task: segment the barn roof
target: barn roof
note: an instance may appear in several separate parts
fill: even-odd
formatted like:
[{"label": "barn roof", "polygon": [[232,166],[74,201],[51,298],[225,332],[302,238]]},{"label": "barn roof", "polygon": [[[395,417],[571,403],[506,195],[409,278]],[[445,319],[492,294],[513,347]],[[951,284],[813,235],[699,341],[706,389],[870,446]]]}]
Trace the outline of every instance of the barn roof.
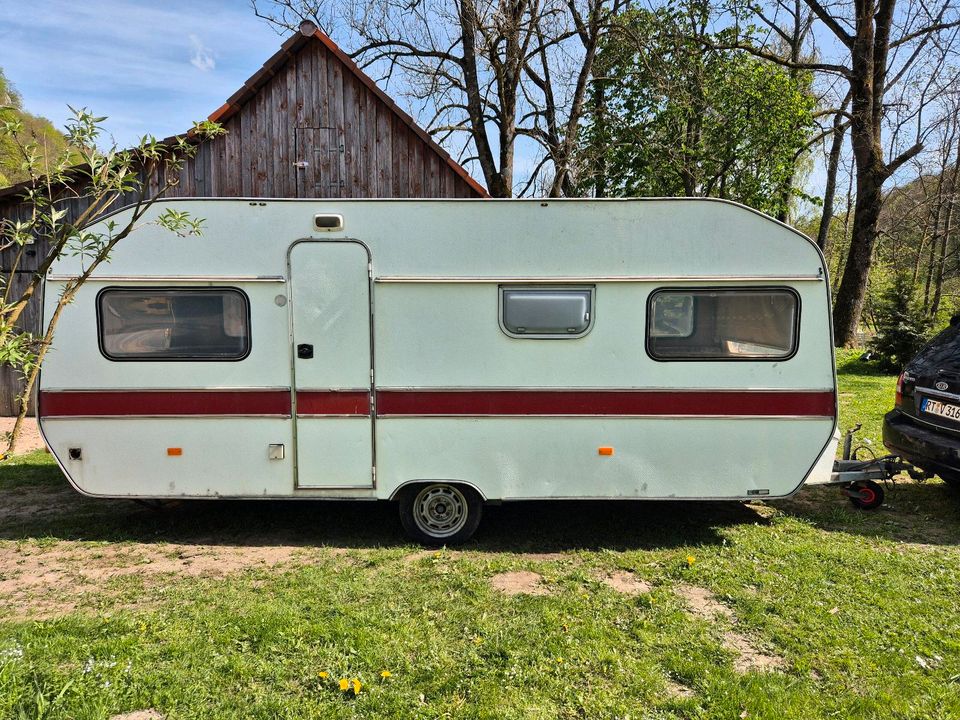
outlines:
[{"label": "barn roof", "polygon": [[234,115],[286,64],[289,59],[309,42],[319,41],[364,85],[382,101],[426,144],[443,159],[446,164],[482,197],[489,197],[487,190],[479,183],[434,140],[429,133],[417,124],[411,116],[400,108],[335,42],[312,23],[308,21],[301,24],[300,30],[285,41],[280,50],[265,62],[259,71],[249,78],[240,89],[209,117],[210,121],[222,123]]},{"label": "barn roof", "polygon": [[[365,86],[381,100],[416,135],[481,197],[489,197],[487,190],[479,183],[434,140],[429,133],[419,126],[409,114],[404,111],[328,36],[310,22],[303,22],[299,31],[286,40],[278,51],[221,106],[207,118],[211,121],[222,124],[238,112],[275,75],[279,72],[294,55],[310,42],[320,42]],[[32,185],[30,180],[0,189],[0,198],[18,193]],[[171,143],[183,136],[173,136],[161,142]]]}]

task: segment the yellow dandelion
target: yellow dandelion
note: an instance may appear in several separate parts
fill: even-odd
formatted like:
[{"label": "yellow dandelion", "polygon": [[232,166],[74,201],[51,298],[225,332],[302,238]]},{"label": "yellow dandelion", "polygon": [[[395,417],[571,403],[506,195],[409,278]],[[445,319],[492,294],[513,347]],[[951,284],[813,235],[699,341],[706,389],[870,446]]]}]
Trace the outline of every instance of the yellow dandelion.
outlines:
[{"label": "yellow dandelion", "polygon": [[355,696],[359,694],[362,686],[361,682],[356,678],[351,680],[352,689]]},{"label": "yellow dandelion", "polygon": [[341,691],[345,691],[349,690],[350,686],[350,682],[347,678],[342,678],[339,682],[339,688]]},{"label": "yellow dandelion", "polygon": [[556,660],[557,663],[563,663],[563,658],[559,657],[557,657]]},{"label": "yellow dandelion", "polygon": [[475,645],[479,645],[483,643],[483,638],[477,635],[476,635],[472,637],[472,641]]},{"label": "yellow dandelion", "polygon": [[379,675],[383,678],[388,678],[392,676],[392,673],[388,670],[383,670]]},{"label": "yellow dandelion", "polygon": [[688,567],[692,567],[696,561],[695,557],[691,555],[686,556],[686,560]]},{"label": "yellow dandelion", "polygon": [[317,674],[321,679],[325,679],[329,677],[329,673],[326,671],[321,671]]},{"label": "yellow dandelion", "polygon": [[434,551],[433,557],[436,558],[440,558],[441,556],[441,552],[439,551],[435,552]]}]

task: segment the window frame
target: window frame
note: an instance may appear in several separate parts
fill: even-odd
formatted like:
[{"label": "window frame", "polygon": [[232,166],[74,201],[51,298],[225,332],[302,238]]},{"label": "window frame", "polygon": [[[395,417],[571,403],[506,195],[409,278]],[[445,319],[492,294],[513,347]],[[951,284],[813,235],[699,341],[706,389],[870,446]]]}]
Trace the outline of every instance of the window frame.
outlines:
[{"label": "window frame", "polygon": [[[788,286],[663,286],[652,289],[648,296],[644,333],[644,345],[647,356],[656,362],[742,362],[783,362],[792,359],[799,352],[802,309],[801,297],[795,288]],[[770,356],[752,356],[748,357],[728,356],[705,357],[701,356],[674,356],[666,357],[656,355],[651,345],[652,337],[649,330],[652,325],[653,301],[658,294],[668,292],[684,292],[696,295],[699,292],[729,293],[744,292],[784,292],[794,296],[796,310],[793,325],[793,341],[790,352],[784,355]],[[694,316],[694,328],[698,327]]]},{"label": "window frame", "polygon": [[[249,297],[243,289],[232,286],[207,286],[199,287],[180,285],[148,286],[120,286],[114,285],[99,289],[95,299],[95,304],[97,323],[97,342],[99,351],[104,358],[111,362],[239,362],[245,360],[252,353],[253,343],[251,305]],[[244,353],[238,356],[222,357],[176,356],[135,356],[119,357],[109,354],[104,345],[102,306],[102,297],[112,291],[166,292],[177,291],[188,291],[192,293],[229,292],[239,295],[244,304],[245,310],[244,316],[247,333]]]},{"label": "window frame", "polygon": [[[560,284],[544,283],[499,284],[497,290],[498,298],[497,317],[499,326],[502,332],[511,339],[532,340],[570,340],[582,338],[589,334],[594,327],[596,316],[596,284],[566,283]],[[562,291],[589,292],[588,310],[590,317],[586,327],[581,333],[525,333],[519,334],[512,331],[507,327],[504,321],[505,305],[504,299],[506,291]]]}]

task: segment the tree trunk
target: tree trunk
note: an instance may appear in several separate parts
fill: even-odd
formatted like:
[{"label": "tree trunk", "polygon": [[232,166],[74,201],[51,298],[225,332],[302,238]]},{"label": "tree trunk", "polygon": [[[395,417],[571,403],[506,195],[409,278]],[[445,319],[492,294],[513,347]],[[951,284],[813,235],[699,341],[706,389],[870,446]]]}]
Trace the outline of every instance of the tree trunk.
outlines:
[{"label": "tree trunk", "polygon": [[934,291],[930,306],[929,315],[931,318],[935,318],[939,309],[942,297],[943,284],[946,258],[948,233],[945,231],[942,237],[938,256],[934,273]]},{"label": "tree trunk", "polygon": [[920,243],[916,250],[916,258],[914,263],[914,267],[912,275],[912,280],[911,285],[916,286],[918,282],[920,270],[922,262],[923,254],[925,248],[929,230],[929,220],[927,219],[924,224],[920,239]]},{"label": "tree trunk", "polygon": [[780,207],[775,218],[783,223],[787,223],[789,219],[789,211],[790,201],[793,195],[793,188],[795,173],[792,169],[781,190]]},{"label": "tree trunk", "polygon": [[[608,191],[607,156],[605,147],[603,148],[593,148],[593,155],[594,193],[597,198],[607,197]],[[601,138],[606,138],[606,96],[602,83],[596,83],[594,93],[594,105],[593,110],[597,124],[601,129]]]},{"label": "tree trunk", "polygon": [[[882,186],[892,172],[922,149],[920,144],[903,153],[888,166],[885,162],[882,138],[883,99],[886,91],[886,79],[890,32],[896,0],[856,0],[856,32],[851,36],[841,29],[840,33],[849,44],[851,56],[849,80],[852,111],[850,128],[852,148],[857,170],[857,194],[850,248],[834,307],[834,342],[839,348],[855,343],[858,323],[864,306],[883,200]],[[814,2],[811,7],[816,13],[820,6]]]},{"label": "tree trunk", "polygon": [[927,313],[930,306],[930,298],[931,286],[935,270],[936,252],[938,244],[939,220],[935,226],[935,234],[931,240],[926,272],[924,287],[923,312]]},{"label": "tree trunk", "polygon": [[868,168],[862,172],[858,171],[856,200],[850,249],[838,291],[833,312],[834,328],[834,342],[837,347],[851,346],[855,343],[858,323],[863,310],[877,233],[877,229],[882,203],[882,173],[872,168]]},{"label": "tree trunk", "polygon": [[[960,142],[958,142],[958,155],[953,164],[950,174],[947,192],[941,194],[940,201],[945,204],[942,237],[935,278],[935,288],[930,310],[930,317],[935,319],[942,299],[943,285],[950,237],[954,234],[954,214],[958,179],[960,179]],[[946,175],[950,159],[949,148],[945,154],[942,166],[941,176]],[[948,144],[952,145],[953,137]]]},{"label": "tree trunk", "polygon": [[946,262],[948,253],[949,239],[953,233],[953,218],[955,193],[959,163],[955,163],[953,168],[949,191],[943,201],[946,205],[945,216],[939,252],[934,279],[934,293],[929,313],[931,318],[935,318],[938,312],[942,298],[943,285],[946,268]]},{"label": "tree trunk", "polygon": [[[792,64],[800,63],[804,43],[811,26],[804,19],[801,7],[801,0],[794,0],[793,6],[790,12],[793,22],[789,42],[789,59]],[[782,222],[787,223],[789,218],[790,203],[793,193],[800,156],[796,156],[788,176],[785,180],[780,192],[781,206],[777,214],[777,219]],[[796,83],[800,75],[800,70],[795,67],[790,67],[788,71],[791,81]]]},{"label": "tree trunk", "polygon": [[471,127],[471,134],[477,150],[477,158],[482,170],[489,194],[495,198],[504,198],[512,196],[512,178],[505,178],[502,165],[498,169],[487,135],[487,130],[478,64],[478,54],[476,46],[476,36],[479,24],[474,3],[470,0],[466,0],[459,5],[459,17],[461,40],[463,47],[463,58],[460,64],[464,75],[464,90],[466,98],[466,105]]},{"label": "tree trunk", "polygon": [[827,175],[822,213],[817,238],[817,243],[825,256],[829,256],[831,248],[830,227],[833,218],[838,170],[846,128],[843,115],[838,113],[834,118],[831,148],[828,158]]}]

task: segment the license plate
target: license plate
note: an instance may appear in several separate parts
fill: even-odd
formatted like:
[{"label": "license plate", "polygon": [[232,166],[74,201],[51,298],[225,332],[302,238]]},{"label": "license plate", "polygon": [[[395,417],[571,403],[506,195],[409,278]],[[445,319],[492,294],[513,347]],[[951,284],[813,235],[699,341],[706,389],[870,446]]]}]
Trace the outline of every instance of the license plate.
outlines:
[{"label": "license plate", "polygon": [[939,401],[928,398],[922,399],[921,411],[927,413],[936,415],[954,420],[960,420],[960,406]]}]

